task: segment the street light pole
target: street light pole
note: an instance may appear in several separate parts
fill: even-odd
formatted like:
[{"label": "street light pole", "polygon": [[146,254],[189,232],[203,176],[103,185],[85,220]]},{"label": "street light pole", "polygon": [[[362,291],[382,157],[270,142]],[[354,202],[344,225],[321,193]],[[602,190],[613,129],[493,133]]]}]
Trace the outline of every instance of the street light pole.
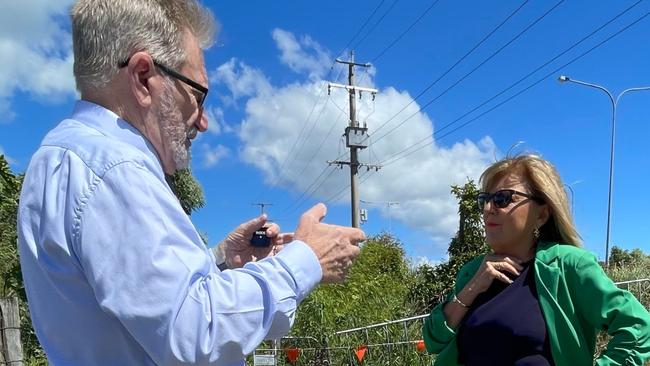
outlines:
[{"label": "street light pole", "polygon": [[629,92],[641,91],[646,90],[650,90],[650,86],[629,88],[624,90],[615,97],[609,90],[602,86],[597,84],[591,83],[569,78],[569,77],[562,75],[557,79],[561,82],[569,82],[597,89],[602,91],[607,94],[612,106],[611,140],[610,147],[610,157],[609,178],[608,199],[607,214],[606,237],[605,267],[608,267],[609,254],[610,234],[611,212],[613,181],[613,169],[614,161],[615,141],[616,123],[617,107],[620,100],[623,95]]}]

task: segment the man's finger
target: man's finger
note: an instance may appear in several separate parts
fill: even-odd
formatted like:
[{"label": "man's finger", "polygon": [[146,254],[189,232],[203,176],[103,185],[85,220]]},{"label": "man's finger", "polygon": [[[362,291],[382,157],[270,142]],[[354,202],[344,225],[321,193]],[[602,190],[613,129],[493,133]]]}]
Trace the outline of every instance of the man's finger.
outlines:
[{"label": "man's finger", "polygon": [[280,226],[274,223],[270,225],[269,225],[266,231],[267,238],[268,237],[273,238],[279,235],[280,231]]},{"label": "man's finger", "polygon": [[263,214],[246,222],[240,225],[241,228],[247,232],[251,233],[260,228],[266,223],[267,219],[267,218],[266,214]]},{"label": "man's finger", "polygon": [[294,233],[282,233],[278,235],[278,237],[281,241],[281,244],[286,244],[292,242],[294,239]]},{"label": "man's finger", "polygon": [[275,255],[281,251],[284,247],[283,243],[278,245],[274,245],[272,250],[272,254]]},{"label": "man's finger", "polygon": [[276,236],[272,238],[272,243],[274,246],[286,244],[292,242],[294,237],[292,233],[281,233]]},{"label": "man's finger", "polygon": [[311,208],[303,214],[303,217],[320,222],[326,216],[327,212],[327,207],[322,203],[318,203]]},{"label": "man's finger", "polygon": [[345,232],[352,242],[358,242],[365,241],[366,237],[365,233],[361,230],[356,228],[347,228],[346,226],[345,230],[347,230]]}]

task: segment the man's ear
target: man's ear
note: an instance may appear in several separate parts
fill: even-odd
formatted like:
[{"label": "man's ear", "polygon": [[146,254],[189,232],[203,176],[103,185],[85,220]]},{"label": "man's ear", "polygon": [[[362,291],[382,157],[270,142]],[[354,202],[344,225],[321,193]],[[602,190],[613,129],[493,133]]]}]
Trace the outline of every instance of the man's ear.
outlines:
[{"label": "man's ear", "polygon": [[152,89],[156,84],[152,77],[156,75],[155,68],[151,56],[145,52],[136,52],[130,58],[127,67],[128,78],[131,92],[132,92],[136,102],[142,107],[149,107],[152,102]]}]

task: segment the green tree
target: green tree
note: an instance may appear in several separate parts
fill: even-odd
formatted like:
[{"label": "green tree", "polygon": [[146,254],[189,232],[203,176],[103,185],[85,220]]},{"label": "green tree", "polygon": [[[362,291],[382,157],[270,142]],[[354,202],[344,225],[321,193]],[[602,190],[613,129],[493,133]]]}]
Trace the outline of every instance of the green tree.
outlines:
[{"label": "green tree", "polygon": [[351,268],[347,279],[344,283],[319,287],[302,302],[291,334],[324,336],[338,330],[364,325],[385,320],[395,319],[396,316],[407,315],[404,303],[406,285],[410,279],[408,265],[402,245],[390,235],[384,234],[368,239],[361,249],[361,253]]},{"label": "green tree", "polygon": [[203,207],[205,203],[204,194],[201,185],[196,180],[189,169],[177,171],[173,176],[167,176],[166,179],[172,190],[179,200],[181,205],[185,212],[189,215],[193,212]]},{"label": "green tree", "polygon": [[0,292],[1,296],[11,296],[18,295],[22,287],[22,281],[16,243],[17,243],[16,229],[17,209],[22,179],[22,177],[13,174],[4,156],[0,154],[0,277],[1,284]]},{"label": "green tree", "polygon": [[17,248],[17,235],[16,228],[18,203],[23,177],[12,172],[4,155],[0,155],[0,285],[0,297],[17,297],[19,301],[19,307],[21,315],[21,341],[26,359],[39,363],[44,360],[44,355],[33,329],[28,311],[26,295],[23,282]]},{"label": "green tree", "polygon": [[473,180],[469,180],[464,186],[452,186],[451,191],[457,199],[459,204],[459,230],[448,247],[449,260],[434,267],[429,265],[422,265],[415,270],[414,275],[413,286],[409,293],[409,300],[414,311],[419,314],[430,312],[432,308],[445,298],[446,294],[453,289],[457,272],[463,265],[476,256],[489,252],[489,248],[485,243],[485,237],[481,214],[477,207],[476,200],[479,191]]},{"label": "green tree", "polygon": [[613,281],[626,281],[646,278],[650,278],[650,255],[646,254],[638,248],[630,250],[625,250],[617,246],[613,246],[610,253],[609,268],[604,269]]},{"label": "green tree", "polygon": [[[366,343],[368,339],[333,337],[333,332],[400,318],[412,315],[405,301],[411,279],[408,263],[401,243],[388,234],[382,234],[368,239],[361,249],[361,253],[351,268],[347,280],[342,284],[320,286],[301,303],[294,325],[290,334],[297,337],[315,337],[320,345],[332,347],[348,347],[352,344],[357,345]],[[373,334],[367,334],[371,343],[385,343],[385,334]],[[329,354],[332,359],[347,363],[347,353]],[[413,331],[413,337],[419,338],[420,330]]]},{"label": "green tree", "polygon": [[650,257],[642,252],[638,247],[632,250],[625,250],[617,246],[613,246],[610,253],[609,261],[609,265],[613,267],[623,267],[642,263],[648,261]]}]

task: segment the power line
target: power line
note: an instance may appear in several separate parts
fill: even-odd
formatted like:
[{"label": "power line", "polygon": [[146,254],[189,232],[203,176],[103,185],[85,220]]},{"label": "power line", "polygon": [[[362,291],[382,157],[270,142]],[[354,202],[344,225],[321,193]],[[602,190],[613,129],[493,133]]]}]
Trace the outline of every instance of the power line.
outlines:
[{"label": "power line", "polygon": [[[296,208],[300,206],[303,202],[297,203],[304,197],[305,197],[304,201],[310,197],[320,188],[333,172],[336,169],[333,169],[327,177],[321,181],[319,185],[312,189],[321,176],[327,171],[326,167],[317,178],[301,193],[299,197],[290,204],[285,211],[289,211],[292,207],[297,206]],[[343,112],[339,114],[339,118],[333,123],[329,130],[327,134],[321,141],[319,146],[310,158],[307,164],[305,164],[298,176],[301,176],[305,172],[307,168],[315,158],[317,154],[318,154],[333,131],[334,128],[338,123],[345,112],[344,110],[337,106],[337,108]],[[348,152],[346,152],[335,159],[337,160],[345,156],[347,156]],[[334,100],[330,98],[329,101],[335,104]],[[311,189],[312,193],[308,193]]]},{"label": "power line", "polygon": [[354,46],[351,48],[356,49],[357,49],[360,44],[370,35],[383,20],[387,15],[393,8],[399,0],[394,0],[393,2],[387,10],[380,18],[370,29],[360,40],[356,42]]},{"label": "power line", "polygon": [[527,4],[529,0],[525,0],[491,31],[486,35],[450,67],[440,75],[424,89],[420,92],[408,103],[377,128],[375,129],[375,133],[380,130],[417,100],[434,86],[443,78],[485,42],[504,25],[514,16]]},{"label": "power line", "polygon": [[388,219],[389,224],[388,227],[388,233],[392,235],[392,222],[391,207],[395,205],[399,205],[400,203],[401,202],[393,201],[384,201],[380,202],[366,201],[362,200],[361,202],[365,204],[374,205],[386,205],[387,209]]},{"label": "power line", "polygon": [[578,41],[573,44],[563,51],[539,66],[535,69],[524,76],[500,92],[464,114],[453,121],[443,126],[435,132],[440,133],[457,122],[485,105],[513,88],[540,70],[547,66],[579,45],[619,18],[620,17],[645,0],[639,0],[615,16]]},{"label": "power line", "polygon": [[[358,92],[360,97],[362,92],[372,93],[373,99],[378,90],[370,88],[356,86],[354,81],[355,67],[361,67],[368,68],[371,64],[355,62],[354,52],[351,52],[349,61],[337,59],[337,62],[348,65],[348,85],[333,83],[329,83],[327,88],[342,88],[347,90],[349,94],[350,121],[348,126],[345,130],[346,146],[350,152],[350,161],[328,161],[329,164],[334,164],[339,166],[348,165],[350,169],[351,189],[350,193],[351,203],[351,227],[359,228],[360,222],[359,211],[358,180],[358,168],[364,166],[370,167],[371,165],[358,162],[358,155],[359,151],[367,147],[368,132],[368,128],[359,126],[357,118],[356,97]],[[379,169],[381,166],[371,166],[375,169]]]},{"label": "power line", "polygon": [[[258,197],[265,195],[268,190],[270,186],[275,186],[281,179],[282,175],[285,171],[287,164],[290,159],[295,156],[293,153],[298,143],[301,139],[305,129],[308,124],[310,119],[320,100],[325,90],[321,87],[321,93],[317,97],[313,106],[310,112],[297,137],[289,150],[289,152],[283,160],[279,167],[278,172],[275,178],[271,184],[267,185],[265,190],[261,191],[258,195]],[[276,117],[276,121],[279,117],[279,111]]]},{"label": "power line", "polygon": [[[474,118],[466,122],[458,127],[439,137],[441,139],[477,120],[486,114],[517,97],[537,85],[550,76],[555,74],[560,70],[575,62],[603,45],[607,42],[635,25],[647,17],[650,13],[647,13],[591,48],[585,52],[547,74],[532,84],[517,93]],[[537,68],[507,88],[449,124],[445,125],[444,129],[506,92],[563,55],[592,36],[639,4],[644,0],[640,0],[629,7],[565,50]],[[437,136],[442,130],[442,129],[435,132],[432,136],[428,136],[384,160],[383,164],[386,166],[395,163],[400,160],[433,143],[433,140],[402,156],[398,156],[408,150],[427,140]],[[329,202],[341,196],[351,185],[347,185],[324,201]],[[360,183],[367,181],[373,175],[366,172],[359,179],[363,178]],[[332,174],[334,170],[332,170],[328,176]],[[324,181],[318,186],[320,187]]]},{"label": "power line", "polygon": [[[314,104],[298,136],[294,142],[287,155],[281,164],[275,180],[263,191],[268,192],[268,187],[276,185],[279,181],[285,169],[289,159],[293,156],[297,156],[299,154],[293,154],[294,150],[301,139],[304,131],[311,118],[316,107],[324,94],[324,88],[322,88],[318,96],[315,100]],[[364,23],[346,45],[338,54],[342,54],[358,35],[386,0],[382,0],[379,4],[367,18]],[[329,71],[325,78],[325,80],[329,79],[332,75],[336,61],[332,61]],[[335,79],[338,80],[342,72],[342,68]],[[317,118],[316,121],[320,118],[323,110],[321,108],[321,112]],[[304,146],[304,142],[300,147]]]},{"label": "power line", "polygon": [[[324,183],[337,169],[334,167],[327,165],[317,177],[301,194],[298,198],[283,211],[283,214],[292,212],[299,207],[321,187]],[[329,168],[330,172],[316,187],[312,189],[312,188],[327,171]]]},{"label": "power line", "polygon": [[[340,196],[342,196],[345,192],[347,190],[351,187],[351,184],[347,184],[347,185],[337,192],[329,197],[328,199],[324,200],[324,203],[328,203],[335,200],[338,200]],[[361,179],[368,175],[370,172],[374,173],[375,171],[364,171],[359,177],[359,179]],[[366,180],[364,180],[360,182],[362,183]]]},{"label": "power line", "polygon": [[313,132],[324,111],[325,110],[327,105],[327,101],[331,101],[329,94],[328,97],[326,101],[320,111],[317,117],[311,124],[309,131],[305,137],[302,141],[302,143],[294,155],[293,160],[294,161],[296,160],[299,155],[299,154],[303,149],[309,139],[310,139]]},{"label": "power line", "polygon": [[324,145],[324,144],[332,133],[334,129],[341,119],[341,117],[345,116],[345,114],[340,112],[339,116],[335,122],[331,124],[331,126],[328,132],[325,137],[321,140],[321,142],[318,147],[312,155],[308,161],[298,175],[298,177],[301,177],[306,170],[309,165],[310,167],[310,165],[317,155],[321,150]]},{"label": "power line", "polygon": [[[314,104],[305,122],[302,126],[301,130],[291,147],[287,155],[279,166],[278,172],[275,178],[264,190],[260,191],[256,200],[268,193],[269,187],[274,186],[279,183],[280,180],[288,165],[289,159],[298,155],[298,151],[294,153],[295,148],[301,140],[306,126],[310,124],[310,120],[324,93],[324,85],[320,88],[320,92],[315,99]],[[323,107],[317,118],[314,122],[313,125],[318,121],[327,103],[327,101],[323,105]],[[332,75],[335,63],[334,61],[327,75],[327,78]],[[340,77],[342,70],[342,68],[336,78]],[[276,122],[279,117],[279,113],[276,117]],[[330,100],[328,94],[327,100]],[[304,146],[304,142],[300,147]]]},{"label": "power line", "polygon": [[[312,116],[315,109],[322,97],[324,92],[324,88],[322,88],[318,96],[315,100],[314,104],[299,134],[279,168],[276,177],[272,183],[266,187],[266,189],[257,196],[261,196],[268,191],[269,187],[277,184],[281,178],[286,168],[289,159],[298,155],[293,153],[297,145],[302,138],[303,133]],[[344,48],[339,52],[339,56],[344,52],[370,21],[381,7],[386,0],[381,0],[370,15],[366,19],[362,25],[348,42]],[[360,41],[355,44],[355,48],[379,25],[384,18],[392,9],[399,0],[394,0],[387,11],[382,16],[365,35]],[[325,79],[329,79],[336,64],[336,61],[332,61],[332,63]],[[323,109],[321,109],[321,112],[312,125],[315,125],[315,121],[317,121],[322,113]],[[307,139],[306,137],[298,152],[302,149]],[[340,76],[341,70],[335,79],[337,80]],[[276,117],[276,120],[279,116],[279,113]],[[310,133],[313,129],[313,126],[310,130]]]},{"label": "power line", "polygon": [[484,60],[479,64],[434,98],[429,101],[415,112],[401,122],[390,130],[375,140],[374,143],[376,143],[403,125],[409,120],[432,104],[434,102],[458,85],[468,77],[510,45],[524,34],[540,21],[546,17],[560,5],[565,1],[561,0],[551,8],[526,27],[514,37]]},{"label": "power line", "polygon": [[[484,112],[477,116],[471,119],[454,129],[439,137],[441,139],[464,127],[506,103],[510,101],[539,84],[547,78],[554,75],[559,71],[585,56],[620,34],[624,32],[644,19],[650,14],[650,11],[642,16],[591,48],[568,62],[548,73],[530,85]],[[435,132],[432,136],[428,136],[403,150],[393,155],[382,162],[382,166],[388,166],[418,151],[427,146],[432,144],[435,140],[433,140],[404,155],[397,157],[397,156],[428,139],[432,139],[437,136]]]},{"label": "power line", "polygon": [[379,4],[377,5],[373,11],[366,19],[363,24],[357,31],[354,35],[348,42],[346,45],[336,57],[340,57],[350,45],[353,41],[361,32],[363,30],[370,20],[376,13],[386,0],[381,0]]},{"label": "power line", "polygon": [[[539,66],[517,81],[493,96],[444,126],[434,132],[434,137],[435,136],[464,118],[487,104],[502,95],[545,67],[582,43],[616,20],[643,1],[644,0],[639,0],[603,24],[599,27],[563,51]],[[393,155],[393,157],[403,153],[415,147],[421,143],[432,137],[427,136],[427,137],[417,142]],[[419,147],[422,148],[430,144],[426,144]],[[413,150],[409,155],[418,150]],[[383,162],[390,160],[390,157]],[[448,135],[446,133],[443,137]]]},{"label": "power line", "polygon": [[438,0],[434,0],[432,4],[404,31],[386,47],[376,56],[371,60],[371,64],[375,62],[380,58],[391,48],[398,42],[418,23],[419,23],[422,18],[440,1]]}]

